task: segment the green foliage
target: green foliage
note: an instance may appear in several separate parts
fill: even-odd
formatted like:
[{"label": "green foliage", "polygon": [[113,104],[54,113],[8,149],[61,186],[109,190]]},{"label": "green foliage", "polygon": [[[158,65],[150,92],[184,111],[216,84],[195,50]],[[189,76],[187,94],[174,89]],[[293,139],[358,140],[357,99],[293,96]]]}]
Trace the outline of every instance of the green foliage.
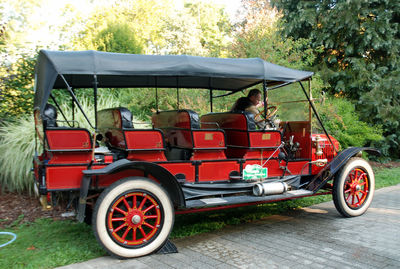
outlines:
[{"label": "green foliage", "polygon": [[196,27],[200,30],[200,35],[197,37],[202,47],[206,52],[206,56],[217,57],[223,57],[227,55],[228,38],[232,27],[223,8],[210,1],[210,2],[190,1],[185,3],[185,10],[191,17],[196,19],[197,23]]},{"label": "green foliage", "polygon": [[321,70],[321,76],[325,82],[329,84],[328,91],[349,97],[358,102],[356,112],[360,113],[362,119],[367,121],[371,124],[382,124],[385,140],[381,145],[385,156],[399,157],[399,149],[400,137],[397,131],[398,119],[394,117],[385,117],[387,111],[400,101],[398,94],[393,94],[394,89],[398,88],[398,80],[400,69],[400,2],[395,0],[375,1],[335,1],[331,0],[321,1],[292,1],[276,0],[272,2],[283,12],[283,25],[282,32],[287,36],[298,40],[305,38],[310,40],[311,47],[317,52],[315,61],[316,69]]},{"label": "green foliage", "polygon": [[30,21],[30,17],[34,12],[35,9],[42,4],[40,0],[2,0],[0,3],[0,55],[1,60],[0,65],[2,66],[6,65],[15,60],[14,57],[21,54],[22,50],[26,52],[27,47],[32,47],[32,44],[29,42],[27,32],[29,31],[29,27],[38,26],[36,21]]},{"label": "green foliage", "polygon": [[[0,129],[0,153],[0,184],[3,190],[19,192],[27,191],[31,193],[33,189],[33,185],[32,174],[30,170],[32,167],[32,159],[35,153],[35,133],[33,116],[29,115],[25,115],[12,122],[4,122]],[[108,96],[99,98],[98,103],[99,109],[112,107],[116,107],[120,104],[116,100]],[[76,110],[76,121],[80,123],[79,126],[91,130],[90,126],[84,118],[82,113]],[[93,111],[93,105],[91,100],[87,99],[80,102],[85,112],[89,112]],[[69,107],[70,103],[66,103],[61,106],[68,120],[72,120],[72,109]],[[87,113],[93,125],[94,119],[94,113]],[[63,120],[60,114],[58,120]]]},{"label": "green foliage", "polygon": [[[89,49],[94,50],[98,49],[98,38],[108,38],[101,35],[101,31],[113,36],[116,31],[120,31],[124,28],[129,31],[118,34],[122,39],[113,37],[114,44],[113,48],[125,49],[123,45],[118,44],[119,42],[126,43],[122,36],[135,40],[135,46],[142,48],[147,52],[147,46],[157,46],[160,41],[159,29],[162,22],[163,13],[168,13],[171,5],[167,5],[168,1],[164,1],[166,5],[162,7],[155,0],[139,0],[134,2],[124,0],[117,3],[103,5],[94,9],[87,19],[82,19],[81,23],[85,27],[73,38],[73,44],[75,49],[80,50]],[[120,50],[119,52],[126,52]]]},{"label": "green foliage", "polygon": [[375,142],[383,140],[382,133],[382,129],[378,126],[371,127],[367,123],[360,120],[355,110],[355,106],[348,100],[344,98],[331,96],[325,99],[322,104],[317,104],[319,113],[323,122],[329,133],[339,141],[342,148],[345,148],[353,146],[361,146],[370,145]]},{"label": "green foliage", "polygon": [[267,61],[277,64],[297,69],[309,69],[313,63],[315,58],[315,53],[309,44],[309,40],[304,38],[296,40],[292,38],[283,38],[279,33],[277,20],[279,17],[276,11],[267,4],[262,4],[264,1],[247,1],[247,13],[247,17],[238,29],[231,50],[231,56],[244,58],[259,57]]},{"label": "green foliage", "polygon": [[376,85],[371,91],[360,97],[358,107],[363,116],[368,118],[364,119],[381,125],[384,131],[385,139],[375,144],[382,152],[385,156],[400,156],[400,149],[399,145],[400,141],[400,94],[399,90],[400,80],[400,70],[384,78],[381,85]]},{"label": "green foliage", "polygon": [[113,52],[127,53],[136,54],[140,54],[143,50],[142,46],[135,38],[135,34],[133,30],[127,23],[121,22],[122,23],[114,22],[110,22],[105,29],[98,33],[93,41],[95,45],[96,50],[102,51]]},{"label": "green foliage", "polygon": [[359,98],[363,93],[368,92],[381,77],[399,68],[399,54],[400,50],[399,29],[399,14],[400,6],[399,2],[394,0],[380,1],[316,1],[285,1],[275,0],[275,4],[283,13],[283,26],[282,30],[284,34],[297,40],[304,38],[309,39],[311,47],[318,50],[316,63],[321,71],[323,79],[328,82],[335,93],[343,93],[355,99]]},{"label": "green foliage", "polygon": [[[205,3],[186,1],[184,6],[180,10],[174,8],[177,4],[169,0],[158,1],[138,0],[132,5],[132,1],[120,1],[106,9],[98,9],[84,22],[85,28],[75,37],[74,44],[75,49],[98,49],[117,52],[127,52],[126,47],[129,43],[127,39],[131,39],[135,43],[132,47],[140,48],[140,52],[148,54],[186,54],[206,56],[225,56],[231,27],[228,19],[222,8],[210,2]],[[103,44],[108,42],[112,35],[113,50]]]},{"label": "green foliage", "polygon": [[33,97],[34,95],[33,88],[34,70],[36,62],[36,58],[22,55],[17,62],[9,67],[5,68],[0,73],[0,119],[14,118],[23,114],[30,113],[33,109]]},{"label": "green foliage", "polygon": [[143,41],[139,38],[139,34],[125,16],[121,15],[122,19],[118,20],[114,9],[110,10],[103,10],[98,13],[100,14],[94,14],[92,18],[87,23],[84,30],[75,38],[75,47],[78,49],[86,49],[112,52],[141,54],[143,50]]}]

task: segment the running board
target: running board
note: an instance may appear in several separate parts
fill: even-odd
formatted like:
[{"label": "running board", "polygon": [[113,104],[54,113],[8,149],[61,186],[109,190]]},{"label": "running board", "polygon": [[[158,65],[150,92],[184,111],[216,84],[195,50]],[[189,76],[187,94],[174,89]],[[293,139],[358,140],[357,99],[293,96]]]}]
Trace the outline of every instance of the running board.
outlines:
[{"label": "running board", "polygon": [[252,203],[259,203],[277,201],[281,200],[285,200],[313,195],[314,193],[311,191],[300,189],[302,190],[298,190],[288,191],[286,193],[277,195],[262,196],[246,195],[234,196],[211,198],[206,198],[186,201],[186,208],[198,208],[211,207],[231,205],[239,204]]}]

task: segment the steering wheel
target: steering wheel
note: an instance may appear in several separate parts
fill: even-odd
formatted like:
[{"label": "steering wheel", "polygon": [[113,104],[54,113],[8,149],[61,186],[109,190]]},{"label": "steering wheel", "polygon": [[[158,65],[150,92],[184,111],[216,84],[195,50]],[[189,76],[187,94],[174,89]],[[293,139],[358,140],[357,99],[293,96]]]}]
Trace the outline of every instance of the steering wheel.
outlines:
[{"label": "steering wheel", "polygon": [[[259,121],[267,120],[274,116],[276,113],[278,109],[278,107],[276,106],[268,106],[266,115],[265,119]],[[260,117],[264,118],[264,110],[263,108],[260,112],[255,115],[255,119],[256,118],[259,116],[262,116]]]}]

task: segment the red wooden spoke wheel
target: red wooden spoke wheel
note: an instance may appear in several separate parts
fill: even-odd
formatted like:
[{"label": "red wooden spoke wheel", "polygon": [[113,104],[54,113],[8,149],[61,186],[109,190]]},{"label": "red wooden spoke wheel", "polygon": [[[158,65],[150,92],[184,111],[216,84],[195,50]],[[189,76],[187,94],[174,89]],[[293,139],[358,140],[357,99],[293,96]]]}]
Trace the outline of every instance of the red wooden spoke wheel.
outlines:
[{"label": "red wooden spoke wheel", "polygon": [[109,186],[99,197],[96,203],[92,220],[94,233],[100,244],[112,255],[124,258],[130,258],[137,257],[149,254],[157,250],[162,247],[168,238],[173,226],[174,218],[174,210],[168,194],[160,185],[150,179],[139,177],[130,177],[118,181]]},{"label": "red wooden spoke wheel", "polygon": [[369,181],[367,176],[367,172],[366,172],[360,168],[354,168],[348,175],[345,182],[344,189],[344,195],[347,205],[351,208],[358,208],[362,206],[369,192]]},{"label": "red wooden spoke wheel", "polygon": [[160,202],[150,194],[144,191],[140,191],[136,192],[130,192],[120,195],[110,207],[107,217],[107,228],[110,235],[117,243],[127,246],[138,247],[151,242],[158,234],[162,227],[162,208],[160,208]]},{"label": "red wooden spoke wheel", "polygon": [[341,171],[335,178],[333,188],[333,200],[336,208],[344,217],[352,217],[362,215],[368,208],[372,200],[374,192],[375,182],[374,174],[372,169],[368,162],[360,158],[351,158],[341,170]]}]

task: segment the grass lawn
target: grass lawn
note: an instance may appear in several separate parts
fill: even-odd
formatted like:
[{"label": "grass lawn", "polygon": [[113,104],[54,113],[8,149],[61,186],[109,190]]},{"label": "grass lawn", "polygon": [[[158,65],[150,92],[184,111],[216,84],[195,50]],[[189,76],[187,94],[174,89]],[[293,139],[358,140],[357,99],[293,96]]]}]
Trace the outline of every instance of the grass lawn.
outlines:
[{"label": "grass lawn", "polygon": [[[84,261],[107,254],[98,244],[94,237],[90,226],[72,221],[55,221],[48,219],[39,219],[32,223],[21,225],[15,224],[4,231],[16,233],[18,237],[16,241],[9,245],[0,249],[0,268],[50,268]],[[171,237],[176,238],[217,230],[229,225],[235,225],[261,219],[273,214],[278,214],[293,209],[331,200],[331,195],[319,196],[262,205],[239,208],[227,210],[183,215],[176,216],[175,225]],[[399,168],[375,170],[376,178],[376,188],[380,188],[393,185],[400,183],[400,166]],[[8,236],[0,235],[0,245],[8,241],[12,237]]]}]

